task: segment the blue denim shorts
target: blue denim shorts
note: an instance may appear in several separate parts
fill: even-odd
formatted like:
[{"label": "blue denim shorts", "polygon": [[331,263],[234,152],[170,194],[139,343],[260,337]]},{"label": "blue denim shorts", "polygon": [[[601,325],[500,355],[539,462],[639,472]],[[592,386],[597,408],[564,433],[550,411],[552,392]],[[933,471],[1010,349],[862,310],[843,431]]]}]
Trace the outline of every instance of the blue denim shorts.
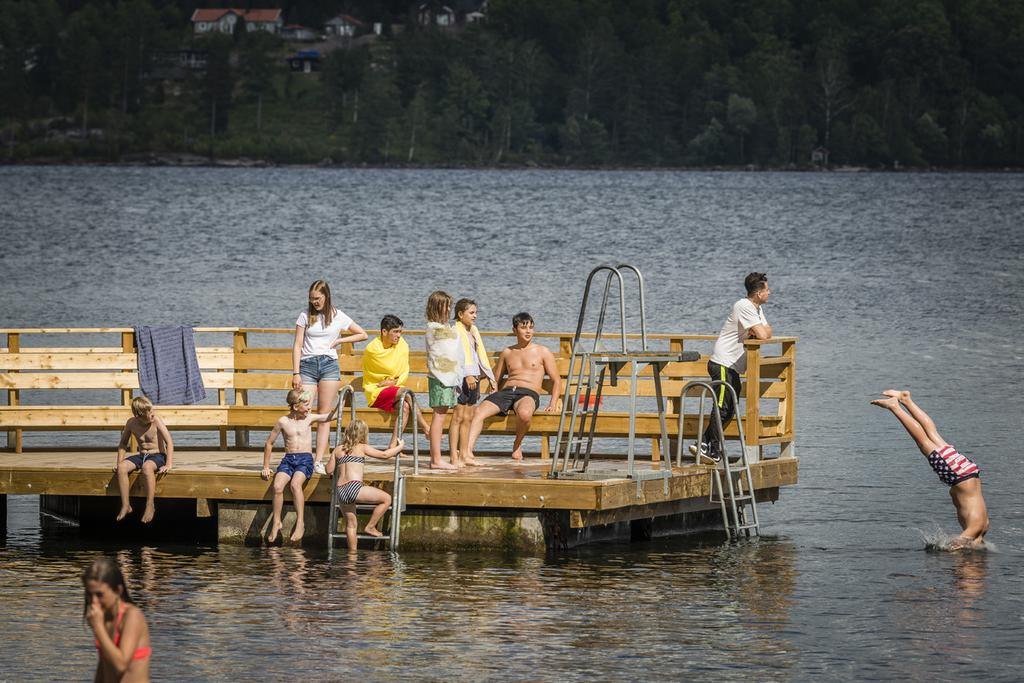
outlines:
[{"label": "blue denim shorts", "polygon": [[303,384],[317,384],[322,380],[327,380],[340,381],[340,370],[338,360],[330,356],[324,355],[313,356],[300,359],[300,374]]},{"label": "blue denim shorts", "polygon": [[312,453],[307,452],[303,453],[286,453],[282,459],[275,473],[285,472],[290,478],[298,471],[303,473],[307,479],[311,478],[313,471],[313,458]]}]

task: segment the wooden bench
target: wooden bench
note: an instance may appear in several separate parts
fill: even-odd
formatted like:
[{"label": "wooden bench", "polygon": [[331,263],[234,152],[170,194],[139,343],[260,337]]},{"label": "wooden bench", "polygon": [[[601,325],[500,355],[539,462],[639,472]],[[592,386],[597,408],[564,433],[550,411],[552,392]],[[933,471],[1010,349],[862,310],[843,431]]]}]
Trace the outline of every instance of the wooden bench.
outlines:
[{"label": "wooden bench", "polygon": [[[37,328],[33,329],[0,329],[7,337],[7,346],[0,349],[0,390],[6,390],[9,405],[0,406],[0,431],[7,431],[7,448],[21,453],[25,431],[61,431],[120,430],[130,415],[130,401],[139,384],[132,329],[128,328]],[[158,406],[159,413],[172,430],[218,432],[220,449],[228,449],[233,431],[235,447],[248,447],[248,429],[269,430],[286,409],[283,395],[291,384],[291,330],[276,328],[195,328],[197,335],[223,337],[223,345],[201,345],[197,338],[197,354],[207,392],[213,395],[210,405]],[[795,337],[747,342],[748,370],[743,385],[744,408],[739,416],[743,421],[747,446],[756,448],[778,443],[783,456],[793,455],[795,391]],[[366,406],[361,387],[362,351],[345,344],[338,352],[343,384],[352,383],[357,391],[357,413],[374,432],[390,432],[394,417]],[[663,394],[667,397],[669,433],[676,437],[681,388],[690,379],[707,379],[705,354],[699,361],[668,364],[663,370]],[[605,401],[594,432],[598,439],[624,439],[628,432],[628,416],[622,400],[630,391],[628,379],[604,388]],[[651,458],[659,459],[659,420],[653,404],[654,384],[648,367],[639,378],[637,392],[646,408],[636,419],[637,435],[651,441]],[[426,412],[426,361],[418,331],[408,331],[411,373],[407,386],[417,393],[420,407]],[[557,434],[559,415],[538,410],[531,423],[530,434],[540,437],[540,457],[549,457],[552,437]],[[648,335],[652,347],[678,350],[712,346],[713,335]],[[553,349],[564,384],[571,344],[571,334],[537,334],[538,341]],[[116,346],[50,346],[50,339],[77,340],[96,335],[112,336],[121,343]],[[105,404],[58,403],[56,390],[88,390]],[[484,435],[510,435],[516,433],[515,415],[487,420]],[[484,333],[494,363],[499,350],[512,341],[510,334]],[[280,392],[279,400],[251,405],[250,391]],[[697,430],[696,414],[684,418],[684,436],[693,439]],[[43,405],[24,405],[30,393],[44,396]],[[257,346],[254,341],[270,336],[277,345]],[[727,438],[739,436],[735,421],[726,430]],[[763,347],[782,346],[779,355],[767,355]],[[104,398],[109,390],[118,392],[116,404]],[[694,413],[698,404],[695,397],[686,403]],[[27,339],[45,341],[46,345],[26,345]],[[759,400],[750,400],[754,386]],[[550,379],[543,388],[550,391]]]}]

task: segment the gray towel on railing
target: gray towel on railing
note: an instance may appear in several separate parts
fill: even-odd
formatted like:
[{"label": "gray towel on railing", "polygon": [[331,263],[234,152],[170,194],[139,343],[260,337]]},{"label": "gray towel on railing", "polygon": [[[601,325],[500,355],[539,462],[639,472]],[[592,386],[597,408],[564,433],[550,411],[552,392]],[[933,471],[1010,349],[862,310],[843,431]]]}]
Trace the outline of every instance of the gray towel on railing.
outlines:
[{"label": "gray towel on railing", "polygon": [[206,396],[196,353],[193,329],[185,326],[163,327],[138,326],[134,328],[136,341],[139,381],[142,392],[155,404],[193,404],[203,400]]}]

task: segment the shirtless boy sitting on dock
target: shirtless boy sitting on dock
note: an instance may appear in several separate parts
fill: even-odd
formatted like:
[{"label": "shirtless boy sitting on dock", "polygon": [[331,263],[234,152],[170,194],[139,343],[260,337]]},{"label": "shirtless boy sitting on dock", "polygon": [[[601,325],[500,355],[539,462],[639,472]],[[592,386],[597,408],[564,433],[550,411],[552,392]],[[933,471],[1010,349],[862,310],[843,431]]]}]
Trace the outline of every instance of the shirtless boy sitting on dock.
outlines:
[{"label": "shirtless boy sitting on dock", "polygon": [[[518,419],[516,434],[511,457],[516,461],[523,458],[521,444],[528,430],[534,413],[539,405],[539,396],[546,373],[552,380],[549,402],[543,412],[558,412],[561,408],[560,396],[562,384],[553,353],[546,347],[533,343],[534,321],[528,313],[522,312],[514,316],[512,323],[517,342],[501,352],[494,374],[500,388],[483,400],[475,412],[470,428],[467,447],[462,459],[468,466],[477,464],[472,450],[483,428],[484,421],[497,414],[506,415],[513,409]],[[507,372],[508,378],[502,383],[502,375]]]},{"label": "shirtless boy sitting on dock", "polygon": [[958,521],[964,532],[953,542],[951,549],[981,546],[989,529],[989,520],[981,486],[980,471],[976,463],[958,452],[937,433],[935,424],[928,414],[913,402],[909,391],[889,390],[882,392],[887,398],[874,400],[870,403],[891,410],[913,439],[941,481],[950,487],[950,495],[957,512]]},{"label": "shirtless boy sitting on dock", "polygon": [[[155,509],[154,503],[156,475],[170,471],[173,465],[174,446],[169,432],[163,421],[154,413],[152,401],[143,396],[133,398],[131,405],[133,416],[127,420],[119,442],[117,457],[113,471],[117,473],[121,499],[121,508],[115,520],[122,521],[132,510],[129,501],[129,473],[139,468],[145,484],[146,504],[141,521],[146,524],[153,520]],[[136,438],[140,449],[138,454],[126,457],[132,435]]]},{"label": "shirtless boy sitting on dock", "polygon": [[283,506],[284,490],[289,481],[296,510],[296,524],[290,539],[294,542],[301,540],[304,533],[304,503],[303,484],[313,475],[313,466],[311,424],[332,421],[338,409],[337,403],[328,414],[315,414],[310,412],[310,396],[301,390],[292,389],[287,395],[290,413],[278,419],[265,444],[261,476],[265,481],[271,478],[270,462],[273,446],[279,434],[284,433],[285,454],[280,463],[273,478],[273,518],[267,542],[275,542],[282,527],[281,517]]}]

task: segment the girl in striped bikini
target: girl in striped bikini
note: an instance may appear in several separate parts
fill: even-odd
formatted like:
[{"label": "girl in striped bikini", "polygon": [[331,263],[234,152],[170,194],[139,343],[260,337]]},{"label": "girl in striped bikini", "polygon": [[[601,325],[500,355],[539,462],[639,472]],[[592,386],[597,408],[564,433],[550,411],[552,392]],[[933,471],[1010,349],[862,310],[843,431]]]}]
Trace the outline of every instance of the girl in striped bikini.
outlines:
[{"label": "girl in striped bikini", "polygon": [[959,453],[937,433],[935,424],[928,414],[913,402],[909,391],[888,390],[883,392],[886,398],[870,401],[873,404],[890,410],[906,429],[941,480],[950,487],[950,494],[957,513],[958,520],[963,530],[959,537],[953,542],[951,549],[981,546],[989,529],[989,520],[982,492],[979,467],[971,459]]},{"label": "girl in striped bikini", "polygon": [[336,467],[342,468],[335,479],[338,483],[338,499],[346,520],[346,536],[349,550],[357,550],[357,525],[356,504],[371,504],[376,505],[364,530],[366,534],[379,537],[383,535],[377,528],[377,524],[391,504],[391,496],[387,492],[363,483],[364,462],[366,456],[384,460],[399,456],[404,444],[401,440],[394,446],[382,451],[368,445],[368,427],[364,421],[356,419],[350,422],[346,429],[341,443],[332,453],[326,468],[327,473],[333,475]]},{"label": "girl in striped bikini", "polygon": [[149,664],[152,651],[148,627],[143,614],[131,601],[122,573],[116,562],[107,557],[100,557],[91,563],[83,572],[82,581],[85,592],[85,618],[93,631],[99,658],[94,677],[94,681],[148,682],[150,678]]}]

